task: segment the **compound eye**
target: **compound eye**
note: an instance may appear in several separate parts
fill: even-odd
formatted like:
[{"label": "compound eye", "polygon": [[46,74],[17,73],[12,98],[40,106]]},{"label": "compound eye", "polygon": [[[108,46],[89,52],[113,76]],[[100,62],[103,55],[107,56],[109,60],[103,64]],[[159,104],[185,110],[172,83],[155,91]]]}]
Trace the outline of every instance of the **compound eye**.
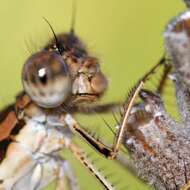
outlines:
[{"label": "compound eye", "polygon": [[67,64],[64,61],[61,56],[55,53],[56,52],[43,51],[45,52],[40,52],[33,55],[27,60],[23,68],[22,77],[23,85],[24,89],[26,92],[36,104],[42,107],[47,108],[53,108],[58,106],[64,102],[70,93],[71,91],[71,81]]}]

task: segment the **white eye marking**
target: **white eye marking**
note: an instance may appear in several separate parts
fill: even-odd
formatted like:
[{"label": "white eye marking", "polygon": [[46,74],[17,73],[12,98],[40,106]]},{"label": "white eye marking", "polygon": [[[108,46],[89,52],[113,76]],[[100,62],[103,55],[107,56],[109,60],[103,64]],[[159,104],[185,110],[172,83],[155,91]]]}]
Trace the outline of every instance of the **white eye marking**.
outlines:
[{"label": "white eye marking", "polygon": [[39,70],[38,73],[39,77],[44,77],[46,74],[46,70],[47,69],[43,68]]}]

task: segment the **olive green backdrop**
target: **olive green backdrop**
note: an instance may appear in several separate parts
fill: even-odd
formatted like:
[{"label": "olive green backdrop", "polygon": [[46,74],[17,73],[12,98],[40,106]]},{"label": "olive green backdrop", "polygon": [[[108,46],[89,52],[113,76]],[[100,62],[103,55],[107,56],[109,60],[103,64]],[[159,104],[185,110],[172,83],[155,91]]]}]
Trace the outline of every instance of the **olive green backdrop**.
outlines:
[{"label": "olive green backdrop", "polygon": [[[162,33],[167,22],[174,16],[185,9],[185,7],[181,0],[105,0],[78,0],[77,3],[76,31],[87,44],[90,51],[95,55],[100,58],[104,72],[106,73],[110,82],[110,87],[103,101],[105,102],[122,100],[131,85],[146,71],[155,64],[163,52],[163,42]],[[56,32],[68,31],[70,27],[72,11],[72,0],[66,0],[1,0],[0,3],[0,105],[1,107],[13,101],[16,94],[22,88],[21,83],[21,70],[25,60],[30,54],[36,51],[46,43],[52,36],[49,28],[42,18],[45,17],[49,20]],[[117,190],[125,186],[127,190],[144,190],[149,188],[143,184],[124,169],[116,164],[105,160],[100,155],[97,163],[98,167],[106,166],[104,174],[111,172],[115,174],[109,180],[113,182],[121,179],[116,186]],[[98,190],[102,188],[90,174],[67,152],[64,152],[65,157],[69,157],[72,164],[75,169],[82,190]],[[86,116],[80,116],[79,120],[87,126],[89,122],[91,129],[95,126],[106,127],[102,121],[99,116],[91,118]],[[75,140],[82,145],[88,153],[93,151],[88,145],[82,144],[81,140]],[[105,116],[111,125],[115,125],[113,120],[110,116]],[[97,157],[93,152],[92,158]],[[49,189],[53,188],[53,184]]]}]

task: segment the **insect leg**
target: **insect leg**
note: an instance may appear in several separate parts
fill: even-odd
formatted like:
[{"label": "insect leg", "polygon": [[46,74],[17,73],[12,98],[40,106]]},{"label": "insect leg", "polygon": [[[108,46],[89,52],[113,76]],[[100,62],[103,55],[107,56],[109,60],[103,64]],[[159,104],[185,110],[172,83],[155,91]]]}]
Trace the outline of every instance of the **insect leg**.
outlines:
[{"label": "insect leg", "polygon": [[113,159],[117,156],[117,153],[122,142],[123,135],[125,131],[125,127],[127,126],[128,115],[129,116],[132,107],[133,107],[135,100],[143,86],[146,81],[150,76],[150,75],[154,73],[157,68],[161,66],[164,62],[162,58],[155,66],[140,79],[134,87],[129,96],[128,97],[127,102],[125,106],[125,114],[121,123],[121,125],[119,129],[116,134],[113,145],[114,146],[110,147],[106,146],[105,144],[96,139],[91,135],[79,126],[77,122],[73,119],[73,118],[69,113],[65,118],[65,120],[68,126],[72,129],[78,133],[88,142],[100,153],[106,157]]},{"label": "insect leg", "polygon": [[[169,74],[172,68],[172,66],[171,65],[166,63],[165,65],[164,63],[164,70],[162,74],[161,79],[159,82],[159,84],[157,88],[156,92],[160,94],[163,94],[166,82]],[[164,62],[167,60],[164,60],[166,58],[163,58],[163,61]]]},{"label": "insect leg", "polygon": [[111,157],[112,149],[96,139],[84,129],[80,127],[80,126],[74,118],[69,114],[67,114],[65,118],[65,120],[67,124],[71,129],[72,130],[75,132],[76,132],[81,136],[91,145],[100,153],[106,157]]},{"label": "insect leg", "polygon": [[30,180],[31,186],[31,190],[38,190],[40,186],[41,181],[43,177],[43,166],[41,164],[37,164],[34,170]]},{"label": "insect leg", "polygon": [[90,106],[85,106],[81,105],[76,107],[72,107],[71,112],[72,110],[72,113],[78,112],[86,114],[104,113],[112,111],[119,109],[120,106],[121,108],[122,103],[120,102],[117,102],[113,103],[109,103],[100,105]]},{"label": "insect leg", "polygon": [[69,184],[69,189],[74,190],[79,190],[79,186],[75,175],[68,161],[64,160],[63,159],[59,157],[58,159],[60,163],[58,178],[58,180],[56,190],[61,190],[65,189],[65,176]]},{"label": "insect leg", "polygon": [[108,182],[107,180],[94,165],[90,161],[87,157],[84,151],[76,145],[72,143],[69,146],[69,148],[75,157],[81,162],[83,166],[87,168],[97,179],[104,187],[107,190],[114,190],[114,189],[113,185]]},{"label": "insect leg", "polygon": [[126,129],[129,115],[132,108],[134,104],[135,100],[138,95],[140,91],[143,87],[145,83],[149,78],[155,71],[156,69],[165,63],[165,57],[163,57],[156,65],[139,80],[133,88],[127,99],[124,112],[125,112],[123,119],[121,123],[121,125],[117,133],[116,134],[114,142],[112,149],[113,153],[112,154],[113,159],[116,156],[120,146],[122,142],[123,136]]}]

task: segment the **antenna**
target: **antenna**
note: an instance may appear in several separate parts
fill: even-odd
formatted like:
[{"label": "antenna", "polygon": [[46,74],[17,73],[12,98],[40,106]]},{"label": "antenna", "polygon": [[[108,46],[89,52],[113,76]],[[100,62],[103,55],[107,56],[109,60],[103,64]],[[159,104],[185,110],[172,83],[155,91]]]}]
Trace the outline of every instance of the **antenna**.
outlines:
[{"label": "antenna", "polygon": [[76,20],[77,6],[77,0],[72,0],[72,13],[71,22],[71,26],[70,33],[73,34],[75,33],[75,28]]},{"label": "antenna", "polygon": [[60,54],[62,53],[60,45],[58,39],[52,26],[48,20],[44,17],[43,18],[45,21],[49,26],[53,34],[55,40],[56,46],[57,47]]}]

